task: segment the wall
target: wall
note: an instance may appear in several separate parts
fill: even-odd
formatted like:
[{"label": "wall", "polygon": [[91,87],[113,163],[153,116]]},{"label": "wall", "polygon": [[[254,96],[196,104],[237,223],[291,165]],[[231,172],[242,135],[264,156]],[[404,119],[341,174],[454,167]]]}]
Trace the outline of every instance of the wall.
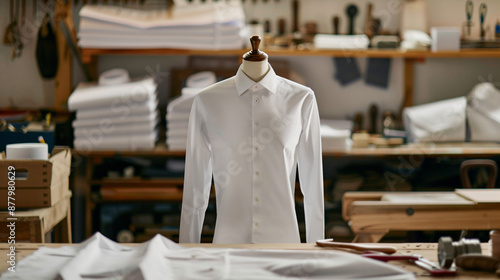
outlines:
[{"label": "wall", "polygon": [[[293,70],[304,77],[307,84],[316,92],[320,111],[322,117],[339,118],[351,117],[356,112],[367,112],[370,104],[375,103],[379,105],[380,111],[387,109],[397,111],[402,100],[402,90],[403,64],[401,59],[392,59],[389,89],[382,89],[367,85],[361,80],[345,87],[340,86],[333,78],[335,72],[331,57],[287,57]],[[476,83],[491,80],[500,86],[500,59],[429,59],[415,66],[415,103],[419,104],[467,94]],[[10,99],[16,106],[27,107],[50,106],[53,102],[54,81],[43,81],[38,74],[34,58],[35,38],[27,36],[22,58],[10,61],[10,47],[0,46],[0,107],[8,106]],[[332,15],[339,15],[341,19],[341,31],[345,33],[346,27],[345,6],[354,1],[360,9],[355,24],[357,30],[361,30],[365,20],[366,4],[370,1],[364,0],[349,1],[345,0],[301,0],[300,23],[316,19],[320,32],[332,33]],[[128,68],[132,76],[142,76],[154,72],[168,73],[170,67],[183,67],[187,62],[187,58],[182,56],[107,56],[99,58],[99,72],[116,67]],[[427,0],[429,26],[461,26],[465,19],[465,0]],[[253,1],[247,0],[244,5],[248,20],[254,18],[259,20],[272,19],[272,27],[274,31],[277,18],[287,18],[287,27],[290,28],[291,0],[269,0],[265,3],[261,0],[254,5]],[[400,9],[396,8],[400,0],[374,0],[374,13],[386,19],[383,23],[384,29],[396,32],[399,25]],[[472,30],[475,37],[478,32],[478,8],[481,1],[488,5],[487,23],[492,31],[497,20],[500,20],[500,2],[496,0],[488,0],[478,1],[474,0],[473,20],[475,24]],[[0,1],[0,26],[5,27],[8,21],[8,1]],[[164,78],[160,86],[160,100],[164,105],[168,99],[168,78]],[[74,84],[81,80],[81,73],[74,63]],[[361,72],[365,71],[367,59],[357,59]],[[26,12],[30,14],[30,5]],[[35,17],[34,23],[39,24]]]},{"label": "wall", "polygon": [[27,16],[24,26],[20,28],[22,39],[24,46],[21,58],[11,59],[11,47],[3,44],[3,39],[6,27],[8,26],[10,21],[9,12],[9,1],[0,1],[0,38],[2,38],[2,42],[0,42],[0,108],[5,107],[32,107],[51,106],[55,101],[54,95],[55,89],[55,84],[53,80],[43,80],[40,75],[37,69],[35,55],[36,41],[38,29],[45,14],[40,10],[34,15],[32,7],[32,1],[26,1],[28,4],[26,11]]}]

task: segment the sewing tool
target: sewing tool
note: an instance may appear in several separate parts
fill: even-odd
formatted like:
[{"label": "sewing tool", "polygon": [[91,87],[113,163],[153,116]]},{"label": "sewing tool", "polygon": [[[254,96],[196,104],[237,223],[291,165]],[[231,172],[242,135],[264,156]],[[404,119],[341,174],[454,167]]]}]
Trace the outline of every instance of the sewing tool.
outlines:
[{"label": "sewing tool", "polygon": [[479,6],[480,20],[480,35],[481,39],[484,39],[485,35],[485,32],[484,23],[487,12],[487,6],[485,3],[481,3],[480,8]]},{"label": "sewing tool", "polygon": [[466,21],[467,31],[467,35],[469,36],[471,35],[471,31],[472,21],[471,21],[473,10],[473,4],[472,0],[467,0],[466,2],[466,6],[465,6],[467,22]]}]

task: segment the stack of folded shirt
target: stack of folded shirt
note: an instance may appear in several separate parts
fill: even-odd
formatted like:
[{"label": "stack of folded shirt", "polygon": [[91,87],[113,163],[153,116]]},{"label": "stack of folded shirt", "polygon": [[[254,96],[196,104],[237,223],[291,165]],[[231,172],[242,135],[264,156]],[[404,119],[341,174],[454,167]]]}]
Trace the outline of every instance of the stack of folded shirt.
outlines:
[{"label": "stack of folded shirt", "polygon": [[244,26],[244,13],[240,1],[220,1],[216,2],[197,3],[177,5],[172,10],[143,10],[117,6],[95,5],[85,5],[80,12],[80,25],[78,35],[80,48],[110,48],[131,49],[144,48],[207,49],[238,49],[242,47],[241,31]]},{"label": "stack of folded shirt", "polygon": [[185,150],[186,148],[189,119],[192,104],[197,93],[198,93],[204,88],[216,82],[216,75],[212,72],[204,71],[206,72],[201,72],[191,75],[187,80],[186,86],[182,90],[182,95],[168,103],[166,116],[167,124],[166,141],[167,145],[170,150]]},{"label": "stack of folded shirt", "polygon": [[98,150],[115,150],[128,151],[153,149],[158,136],[156,127],[158,120],[156,90],[157,86],[153,78],[146,78],[139,81],[108,85],[80,84],[67,100],[70,111],[76,111],[76,119],[73,123],[75,137],[74,145],[77,150],[87,151]]}]

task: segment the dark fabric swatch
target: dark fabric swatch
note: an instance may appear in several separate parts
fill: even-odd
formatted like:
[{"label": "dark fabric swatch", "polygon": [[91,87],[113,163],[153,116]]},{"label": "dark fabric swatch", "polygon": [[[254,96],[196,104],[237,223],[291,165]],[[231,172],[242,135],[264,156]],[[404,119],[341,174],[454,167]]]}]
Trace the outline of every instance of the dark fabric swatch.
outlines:
[{"label": "dark fabric swatch", "polygon": [[372,85],[384,88],[388,87],[390,71],[391,63],[391,59],[387,58],[369,58],[368,60],[365,81],[366,84]]},{"label": "dark fabric swatch", "polygon": [[361,74],[358,67],[356,58],[350,57],[335,57],[333,58],[335,69],[335,74],[334,78],[343,86],[345,86],[361,78]]}]

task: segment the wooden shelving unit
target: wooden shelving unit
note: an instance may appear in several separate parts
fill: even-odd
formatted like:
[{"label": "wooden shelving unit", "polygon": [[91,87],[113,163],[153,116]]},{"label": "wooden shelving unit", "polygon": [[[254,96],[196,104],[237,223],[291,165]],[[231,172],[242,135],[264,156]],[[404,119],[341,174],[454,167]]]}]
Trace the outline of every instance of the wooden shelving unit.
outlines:
[{"label": "wooden shelving unit", "polygon": [[[307,56],[338,57],[342,56],[351,57],[369,57],[392,58],[405,58],[414,59],[437,58],[491,58],[493,57],[500,58],[500,49],[465,49],[458,51],[443,51],[439,52],[425,51],[378,50],[380,49],[358,50],[320,50],[316,49],[304,50],[298,50],[290,48],[262,48],[269,56]],[[183,55],[190,56],[194,55],[213,56],[240,56],[249,50],[244,49],[224,50],[194,50],[172,49],[82,49],[82,61],[85,63],[91,63],[97,56],[106,55]]]},{"label": "wooden shelving unit", "polygon": [[[86,206],[86,235],[90,236],[92,228],[91,214],[96,205],[91,199],[91,186],[99,186],[101,191],[100,196],[101,202],[134,201],[181,201],[183,192],[176,188],[182,185],[182,179],[170,179],[152,180],[138,179],[124,180],[94,180],[92,174],[93,166],[102,162],[104,158],[121,157],[150,157],[154,158],[185,157],[185,151],[170,151],[165,144],[160,144],[154,150],[118,152],[112,151],[93,151],[82,156],[87,159],[86,172],[86,186],[84,191],[87,199]],[[286,48],[264,48],[263,50],[270,56],[338,57],[402,58],[404,63],[403,101],[400,109],[413,105],[414,66],[416,62],[423,61],[428,58],[500,58],[500,49],[466,49],[459,51],[440,52],[422,51],[376,50],[301,50]],[[372,157],[385,158],[416,155],[430,157],[487,157],[500,155],[500,145],[496,144],[486,146],[466,145],[459,148],[453,145],[437,146],[403,146],[395,148],[377,148],[355,149],[347,152],[323,151],[323,157],[368,158]],[[214,56],[235,56],[240,57],[249,50],[244,49],[226,50],[191,50],[169,49],[81,49],[82,61],[88,65],[91,71],[97,79],[97,57],[105,55],[151,55]],[[141,190],[136,186],[141,185]]]}]

